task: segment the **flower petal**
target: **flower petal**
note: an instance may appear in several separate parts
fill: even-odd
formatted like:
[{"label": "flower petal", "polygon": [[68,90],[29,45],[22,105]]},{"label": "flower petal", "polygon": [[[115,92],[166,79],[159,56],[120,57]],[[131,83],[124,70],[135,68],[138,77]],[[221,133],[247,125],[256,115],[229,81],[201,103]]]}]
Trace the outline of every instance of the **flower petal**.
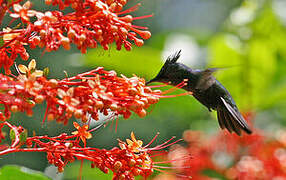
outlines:
[{"label": "flower petal", "polygon": [[86,138],[82,136],[80,136],[80,137],[84,144],[86,144]]},{"label": "flower petal", "polygon": [[10,41],[19,36],[19,33],[8,33],[3,35],[3,40],[6,42]]},{"label": "flower petal", "polygon": [[15,13],[11,13],[10,16],[10,17],[15,18],[19,18],[20,16],[20,15]]},{"label": "flower petal", "polygon": [[136,139],[136,138],[133,131],[131,133],[131,137],[132,141],[134,141],[135,143]]},{"label": "flower petal", "polygon": [[132,145],[133,143],[133,141],[129,139],[126,139],[126,141],[128,145]]},{"label": "flower petal", "polygon": [[35,59],[32,59],[29,64],[28,67],[29,71],[34,70],[36,67],[36,63]]},{"label": "flower petal", "polygon": [[77,129],[81,128],[80,127],[80,126],[77,122],[73,122],[74,127]]},{"label": "flower petal", "polygon": [[78,133],[78,131],[76,131],[72,132],[73,135],[77,135]]},{"label": "flower petal", "polygon": [[58,89],[58,95],[61,99],[62,98],[66,96],[66,92],[64,90],[60,89]]},{"label": "flower petal", "polygon": [[88,130],[89,126],[87,125],[85,125],[81,127],[85,130]]},{"label": "flower petal", "polygon": [[30,9],[31,7],[31,3],[32,2],[28,1],[24,3],[23,6],[24,9]]},{"label": "flower petal", "polygon": [[17,12],[18,12],[22,9],[23,9],[21,5],[19,4],[14,4],[13,7],[14,11]]},{"label": "flower petal", "polygon": [[74,87],[72,87],[68,89],[67,94],[69,96],[73,96],[74,92]]},{"label": "flower petal", "polygon": [[21,73],[25,74],[29,71],[27,67],[24,65],[20,64],[19,66],[18,64],[18,68]]},{"label": "flower petal", "polygon": [[122,142],[119,142],[119,146],[122,150],[125,149],[126,149],[126,144]]},{"label": "flower petal", "polygon": [[42,19],[45,15],[44,14],[40,12],[36,12],[36,16],[38,19]]},{"label": "flower petal", "polygon": [[143,145],[143,141],[139,140],[137,140],[137,144],[139,148],[140,147]]},{"label": "flower petal", "polygon": [[36,70],[33,74],[37,77],[42,77],[43,75],[43,71],[39,70]]},{"label": "flower petal", "polygon": [[90,132],[86,132],[85,134],[85,138],[88,139],[92,138],[92,134]]},{"label": "flower petal", "polygon": [[33,10],[29,10],[28,12],[27,10],[27,16],[31,17],[35,16],[37,12]]}]

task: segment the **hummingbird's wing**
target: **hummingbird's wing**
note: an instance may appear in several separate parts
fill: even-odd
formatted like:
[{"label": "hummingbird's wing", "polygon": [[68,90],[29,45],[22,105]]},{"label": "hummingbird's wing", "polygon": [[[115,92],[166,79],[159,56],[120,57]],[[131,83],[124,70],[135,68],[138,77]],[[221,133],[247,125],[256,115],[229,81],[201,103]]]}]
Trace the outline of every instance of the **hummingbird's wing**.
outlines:
[{"label": "hummingbird's wing", "polygon": [[220,68],[209,68],[199,73],[201,74],[201,75],[199,80],[196,86],[196,89],[202,90],[203,91],[207,89],[213,85],[216,81],[215,77],[212,74]]},{"label": "hummingbird's wing", "polygon": [[241,114],[240,114],[239,110],[235,107],[226,102],[224,98],[223,97],[219,98],[222,100],[224,106],[218,106],[217,109],[217,115],[220,127],[223,129],[226,128],[229,132],[233,132],[233,130],[236,134],[241,135],[241,130],[245,131],[246,133],[251,134],[252,132]]}]

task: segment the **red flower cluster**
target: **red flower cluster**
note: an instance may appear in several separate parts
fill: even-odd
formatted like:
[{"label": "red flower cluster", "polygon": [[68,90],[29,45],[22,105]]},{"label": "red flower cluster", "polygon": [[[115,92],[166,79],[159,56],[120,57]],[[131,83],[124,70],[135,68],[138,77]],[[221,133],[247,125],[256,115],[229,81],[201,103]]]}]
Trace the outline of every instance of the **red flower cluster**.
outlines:
[{"label": "red flower cluster", "polygon": [[61,80],[52,79],[48,80],[43,74],[43,72],[35,69],[36,63],[32,60],[28,67],[19,64],[19,71],[23,73],[17,77],[13,78],[0,74],[0,104],[3,104],[5,108],[0,113],[0,120],[3,121],[10,118],[11,112],[15,112],[20,111],[32,115],[32,108],[46,100],[47,106],[45,117],[49,120],[55,119],[59,122],[68,123],[68,120],[73,116],[83,122],[87,122],[89,116],[98,121],[98,115],[101,111],[104,115],[113,114],[114,117],[121,115],[126,119],[130,117],[132,111],[136,113],[140,118],[146,116],[146,109],[152,104],[156,104],[161,96],[161,91],[157,90],[152,90],[145,85],[145,80],[135,76],[130,78],[124,76],[118,77],[115,71],[107,71],[100,67],[94,70]]},{"label": "red flower cluster", "polygon": [[[0,49],[0,67],[4,67],[4,69],[7,74],[10,74],[10,70],[9,69],[13,64],[18,55],[25,61],[29,59],[29,55],[26,50],[24,46],[24,43],[20,43],[17,41],[12,41],[14,38],[20,35],[19,33],[13,33],[9,34],[4,34],[3,36],[4,44]],[[8,33],[12,30],[8,28],[3,30],[6,33]],[[5,46],[5,43],[9,43],[9,45]],[[1,42],[0,44],[1,46]]]},{"label": "red flower cluster", "polygon": [[[132,20],[148,17],[148,16],[133,18],[131,15],[119,16],[120,15],[128,13],[137,9],[137,6],[128,10],[120,12],[127,1],[123,0],[65,0],[64,2],[60,0],[46,0],[47,4],[59,5],[60,9],[62,9],[68,6],[72,6],[75,11],[64,15],[61,11],[48,11],[43,13],[34,10],[30,10],[31,4],[28,0],[22,7],[16,0],[9,3],[8,7],[13,7],[13,11],[9,12],[11,17],[15,19],[20,18],[23,24],[25,24],[26,29],[7,29],[0,33],[0,36],[3,36],[4,44],[1,45],[0,50],[0,66],[5,68],[6,73],[10,73],[9,68],[13,63],[18,54],[26,61],[29,57],[23,45],[29,44],[32,49],[38,46],[42,48],[45,47],[45,51],[56,51],[61,45],[66,49],[70,49],[70,44],[75,44],[82,53],[85,53],[87,48],[96,48],[99,43],[106,51],[114,41],[118,50],[120,50],[123,45],[126,50],[131,50],[132,45],[130,41],[134,41],[137,46],[141,46],[144,44],[143,39],[148,39],[151,35],[150,31],[142,30],[147,28],[132,25]],[[31,22],[31,17],[36,17],[35,21]],[[140,34],[140,38],[136,36]]]},{"label": "red flower cluster", "polygon": [[[91,168],[98,168],[106,174],[110,170],[114,173],[113,180],[119,180],[123,179],[130,180],[134,180],[134,176],[141,176],[146,177],[150,176],[155,168],[153,168],[153,165],[161,162],[153,162],[149,153],[159,151],[179,141],[179,140],[169,143],[173,138],[165,143],[152,148],[146,148],[155,140],[153,139],[146,147],[142,147],[143,142],[140,140],[136,140],[134,133],[131,133],[131,140],[127,139],[127,143],[119,140],[119,149],[117,146],[110,150],[88,147],[80,145],[80,141],[84,138],[88,139],[91,135],[85,136],[90,133],[85,127],[86,131],[76,131],[75,135],[68,135],[64,133],[56,137],[41,136],[27,137],[27,134],[23,135],[26,131],[21,127],[17,127],[6,122],[0,124],[1,131],[4,125],[10,127],[10,138],[12,141],[11,145],[0,151],[0,156],[11,153],[20,152],[46,152],[47,156],[48,162],[58,167],[58,172],[63,172],[66,165],[75,161],[76,159],[81,160],[87,160],[91,162]],[[78,124],[74,125],[79,130]]]},{"label": "red flower cluster", "polygon": [[[55,6],[58,5],[60,10],[66,9],[65,8],[70,6],[75,9],[82,8],[82,1],[80,0],[63,0],[65,1],[59,0],[45,0],[45,2],[47,5],[51,5]],[[105,3],[109,6],[111,6],[112,7],[114,12],[120,12],[122,9],[125,4],[126,6],[126,4],[128,0],[103,0],[99,2]],[[89,2],[93,3],[92,0],[88,0],[87,2]]]},{"label": "red flower cluster", "polygon": [[263,179],[286,179],[286,132],[282,130],[277,137],[267,138],[262,135],[262,132],[257,131],[251,135],[247,135],[240,137],[234,134],[224,133],[220,133],[212,138],[205,138],[201,132],[189,131],[189,130],[184,133],[184,140],[189,143],[188,147],[177,146],[168,154],[171,159],[180,157],[190,153],[194,157],[187,162],[174,162],[174,166],[187,166],[191,167],[181,171],[182,174],[188,175],[197,180],[204,180],[211,179],[214,177],[220,177],[226,179],[254,180]]},{"label": "red flower cluster", "polygon": [[[92,168],[98,168],[106,174],[110,169],[114,173],[113,180],[134,180],[136,176],[149,177],[154,170],[163,171],[170,168],[157,165],[171,161],[155,162],[150,157],[161,155],[163,149],[176,143],[181,140],[173,141],[174,137],[160,145],[150,148],[149,147],[159,135],[156,135],[150,143],[144,146],[142,141],[136,139],[134,133],[131,133],[131,139],[127,139],[125,143],[119,139],[119,146],[110,150],[87,147],[86,141],[92,137],[92,132],[102,125],[105,121],[99,126],[89,131],[89,123],[83,125],[73,122],[74,126],[77,130],[70,135],[63,133],[57,137],[39,136],[28,137],[28,131],[21,126],[15,126],[6,121],[15,112],[25,112],[29,115],[33,114],[32,110],[35,105],[46,102],[47,106],[44,119],[53,120],[67,124],[72,116],[86,123],[89,118],[99,120],[99,112],[105,115],[112,114],[111,118],[121,115],[126,119],[134,112],[140,117],[146,116],[146,110],[150,105],[158,102],[159,98],[166,97],[175,97],[176,95],[167,96],[163,95],[174,90],[174,88],[168,90],[163,93],[158,90],[153,90],[145,84],[145,80],[135,76],[128,78],[122,75],[118,77],[115,71],[107,71],[100,67],[94,70],[60,80],[46,78],[47,71],[36,70],[36,61],[32,60],[27,67],[20,64],[17,69],[20,74],[16,76],[10,73],[10,69],[18,55],[24,60],[29,60],[29,55],[25,49],[28,44],[32,49],[37,47],[44,48],[46,52],[59,50],[60,46],[66,49],[70,49],[71,44],[75,44],[82,53],[86,53],[87,48],[95,48],[100,44],[105,51],[109,49],[111,44],[115,43],[117,50],[121,50],[123,45],[126,50],[131,51],[132,41],[137,46],[142,46],[145,40],[150,38],[151,34],[146,28],[133,25],[133,20],[145,18],[151,16],[133,17],[128,13],[136,10],[140,4],[126,10],[122,11],[128,0],[45,0],[46,4],[57,6],[62,10],[67,7],[72,7],[72,12],[64,14],[60,11],[52,11],[42,12],[31,10],[31,2],[27,1],[22,5],[22,0],[0,1],[0,25],[6,12],[12,19],[10,25],[17,19],[22,23],[12,28],[6,27],[0,34],[0,68],[3,67],[7,75],[0,74],[0,103],[2,107],[0,111],[0,133],[0,143],[5,137],[4,126],[8,126],[10,130],[10,144],[0,144],[0,156],[17,152],[45,152],[49,163],[55,165],[59,172],[63,172],[66,165],[77,160],[90,160]],[[152,153],[159,150],[158,154]],[[178,87],[185,84],[181,83]]]}]

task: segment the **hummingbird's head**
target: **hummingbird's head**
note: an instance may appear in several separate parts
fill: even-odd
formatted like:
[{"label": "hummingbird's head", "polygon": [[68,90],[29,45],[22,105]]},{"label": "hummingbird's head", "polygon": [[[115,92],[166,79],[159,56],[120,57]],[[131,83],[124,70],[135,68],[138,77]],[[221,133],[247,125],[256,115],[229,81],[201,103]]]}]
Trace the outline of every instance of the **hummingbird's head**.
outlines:
[{"label": "hummingbird's head", "polygon": [[180,75],[180,71],[182,64],[178,63],[177,62],[181,54],[181,50],[178,51],[168,57],[165,63],[156,77],[147,82],[146,84],[148,84],[152,82],[158,82],[167,83],[171,81],[172,82],[177,79]]}]

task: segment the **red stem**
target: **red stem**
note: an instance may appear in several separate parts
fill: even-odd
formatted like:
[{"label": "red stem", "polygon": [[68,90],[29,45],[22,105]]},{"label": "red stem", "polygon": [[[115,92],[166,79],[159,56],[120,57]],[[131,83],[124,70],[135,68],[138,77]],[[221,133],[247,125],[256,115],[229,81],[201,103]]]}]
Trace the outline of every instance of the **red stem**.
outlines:
[{"label": "red stem", "polygon": [[[0,151],[0,156],[2,156],[6,154],[18,152],[46,152],[61,153],[68,152],[64,149],[60,150],[49,150],[49,149],[45,147],[40,147],[42,148],[22,148],[24,149],[11,148],[5,149],[7,150]],[[83,154],[76,154],[81,152],[77,152],[79,151],[84,151],[91,150],[96,152],[99,149],[95,148],[72,148],[70,151],[73,155],[79,158],[83,158],[89,160],[93,160],[92,158],[87,156]]]}]

